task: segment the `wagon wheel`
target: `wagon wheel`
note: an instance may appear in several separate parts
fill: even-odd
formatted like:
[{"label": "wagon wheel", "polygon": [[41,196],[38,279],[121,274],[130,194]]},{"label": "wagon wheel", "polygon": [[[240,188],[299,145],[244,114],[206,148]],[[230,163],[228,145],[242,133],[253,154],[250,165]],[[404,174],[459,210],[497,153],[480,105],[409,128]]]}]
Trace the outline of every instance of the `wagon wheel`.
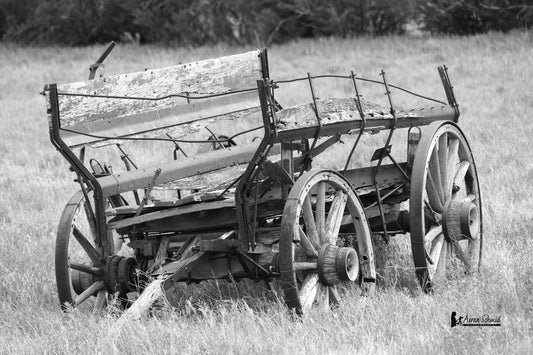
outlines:
[{"label": "wagon wheel", "polygon": [[472,272],[478,268],[481,262],[482,244],[482,215],[480,191],[474,159],[468,143],[462,131],[452,122],[434,122],[426,129],[419,143],[414,161],[411,180],[410,205],[410,227],[411,241],[416,274],[424,291],[428,292],[439,279]]},{"label": "wagon wheel", "polygon": [[[135,290],[134,284],[136,276],[137,263],[134,258],[130,258],[114,255],[113,252],[105,254],[95,241],[96,237],[94,215],[91,203],[87,202],[83,193],[80,191],[71,197],[63,211],[58,228],[55,253],[55,266],[58,295],[62,309],[66,310],[69,306],[82,308],[88,310],[99,311],[106,305],[109,295],[119,290],[119,294],[124,300],[127,292]],[[114,233],[111,239],[117,244],[110,249],[114,250],[119,245],[120,240],[114,231],[109,233]],[[88,196],[90,200],[93,194],[89,192]]]},{"label": "wagon wheel", "polygon": [[[326,309],[340,301],[341,296],[337,286],[341,281],[355,281],[361,273],[363,293],[372,290],[375,284],[376,271],[369,227],[360,201],[347,181],[336,172],[324,170],[311,170],[300,177],[291,189],[284,208],[281,226],[281,235],[279,249],[279,265],[281,284],[287,305],[299,314],[306,312],[315,302]],[[358,252],[351,248],[337,246],[338,235],[342,223],[352,223],[357,237]]]}]

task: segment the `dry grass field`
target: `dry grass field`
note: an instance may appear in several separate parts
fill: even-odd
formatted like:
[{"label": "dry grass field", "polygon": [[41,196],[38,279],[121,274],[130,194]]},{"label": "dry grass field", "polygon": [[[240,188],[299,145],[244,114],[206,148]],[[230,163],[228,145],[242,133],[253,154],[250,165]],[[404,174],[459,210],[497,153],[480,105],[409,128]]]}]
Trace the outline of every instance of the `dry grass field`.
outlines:
[{"label": "dry grass field", "polygon": [[[97,58],[104,47],[76,48],[25,48],[9,44],[0,45],[0,353],[61,353],[84,354],[144,353],[269,354],[327,354],[376,353],[380,354],[501,353],[530,354],[533,350],[533,133],[533,32],[516,32],[507,35],[493,34],[461,38],[403,37],[305,40],[268,49],[272,77],[280,79],[312,73],[346,73],[352,69],[362,76],[378,78],[379,69],[384,68],[390,81],[434,97],[445,98],[436,69],[443,62],[448,66],[462,112],[460,123],[472,145],[480,177],[484,208],[484,261],[479,274],[449,281],[430,296],[422,293],[415,284],[407,235],[395,237],[379,256],[388,258],[382,269],[384,278],[374,298],[346,298],[339,308],[329,312],[315,310],[300,321],[292,320],[282,301],[252,282],[241,282],[238,287],[222,283],[199,296],[204,301],[175,310],[164,308],[155,316],[117,328],[114,313],[98,316],[77,311],[65,315],[59,310],[54,275],[54,248],[56,228],[63,206],[77,187],[66,163],[50,144],[44,100],[39,94],[45,83],[80,81],[86,78],[89,64]],[[103,71],[106,75],[152,68],[245,51],[251,48],[218,46],[209,48],[163,48],[125,45],[116,47]],[[453,310],[460,314],[501,316],[502,327],[450,327],[450,314]],[[299,102],[298,93],[288,93],[287,101]],[[331,96],[335,96],[337,88],[331,86]]]}]

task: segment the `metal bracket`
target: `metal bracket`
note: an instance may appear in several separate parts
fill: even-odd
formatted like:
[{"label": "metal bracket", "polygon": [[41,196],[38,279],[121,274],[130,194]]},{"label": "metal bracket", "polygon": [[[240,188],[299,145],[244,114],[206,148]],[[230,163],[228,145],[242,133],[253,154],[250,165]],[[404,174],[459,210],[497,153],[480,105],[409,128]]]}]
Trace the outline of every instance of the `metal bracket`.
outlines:
[{"label": "metal bracket", "polygon": [[391,151],[391,145],[389,145],[384,147],[376,149],[371,158],[371,161],[381,160],[390,155]]},{"label": "metal bracket", "polygon": [[142,211],[143,208],[146,204],[150,198],[151,192],[153,188],[155,185],[156,181],[159,176],[161,172],[161,168],[157,168],[152,179],[146,189],[145,194],[135,213],[134,217],[135,217],[139,216]]},{"label": "metal bracket", "polygon": [[88,79],[90,80],[94,79],[97,69],[101,66],[102,66],[104,61],[111,52],[116,45],[116,44],[113,40],[108,46],[106,49],[94,64],[90,65],[89,70],[89,75]]}]

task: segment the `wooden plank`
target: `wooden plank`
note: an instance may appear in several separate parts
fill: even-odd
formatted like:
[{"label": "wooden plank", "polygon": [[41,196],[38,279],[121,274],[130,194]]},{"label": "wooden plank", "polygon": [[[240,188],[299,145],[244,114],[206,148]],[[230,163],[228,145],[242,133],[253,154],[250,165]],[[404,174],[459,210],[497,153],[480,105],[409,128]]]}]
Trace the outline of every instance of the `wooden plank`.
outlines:
[{"label": "wooden plank", "polygon": [[[279,117],[277,142],[285,142],[296,139],[307,138],[313,138],[316,134],[317,122],[314,117],[306,116],[310,114],[309,108],[304,104],[300,108],[292,110],[288,108],[285,114],[282,109],[277,116]],[[343,109],[343,105],[344,99],[330,99],[333,103],[338,100],[340,106],[337,110],[333,104],[326,106],[330,112],[323,111],[322,113],[325,117],[322,121],[322,127],[319,133],[318,137],[328,136],[332,136],[336,134],[344,134],[356,132],[362,128],[363,122],[359,117],[357,112],[349,112]],[[403,110],[398,110],[396,113],[397,119],[396,128],[405,128],[413,126],[418,126],[427,125],[435,121],[453,119],[455,112],[453,108],[449,106],[440,106],[438,107],[424,107],[419,109]],[[374,116],[367,116],[365,131],[370,131],[374,132],[391,128],[393,123],[392,117],[379,111],[374,112]]]},{"label": "wooden plank", "polygon": [[206,202],[226,199],[225,195],[219,195],[224,191],[220,190],[219,191],[207,192],[200,192],[192,194],[180,199],[176,198],[175,199],[171,199],[157,200],[153,199],[154,206],[159,207],[175,207],[187,205],[202,202]]},{"label": "wooden plank", "polygon": [[195,100],[189,104],[185,102],[177,105],[124,116],[109,116],[105,119],[80,123],[66,127],[69,131],[61,130],[61,136],[69,146],[76,147],[88,144],[94,147],[123,142],[120,138],[143,138],[166,137],[167,133],[177,139],[200,131],[209,124],[222,120],[235,120],[248,117],[255,114],[259,114],[260,106],[257,91],[229,95],[206,100]]},{"label": "wooden plank", "polygon": [[107,228],[110,230],[114,229],[118,229],[150,221],[154,221],[176,216],[202,211],[203,212],[210,210],[228,208],[234,208],[236,203],[232,200],[224,200],[220,201],[215,201],[204,203],[200,203],[183,207],[162,210],[143,214],[139,216],[121,219],[107,224]]},{"label": "wooden plank", "polygon": [[[322,125],[336,122],[347,121],[362,120],[357,107],[355,98],[325,98],[316,100],[318,114],[321,120]],[[313,103],[308,102],[283,109],[276,113],[277,125],[279,130],[287,130],[306,127],[317,127],[318,124]],[[380,118],[384,118],[389,119],[393,118],[388,108],[360,99],[361,106],[367,119]]]},{"label": "wooden plank", "polygon": [[[247,53],[204,60],[197,62],[163,68],[113,76],[80,82],[58,85],[58,93],[67,93],[111,96],[145,97],[162,97],[173,94],[180,94],[201,95],[223,93],[256,87],[256,80],[262,78],[262,70],[259,49]],[[121,117],[157,109],[169,108],[186,100],[182,98],[171,98],[155,101],[88,97],[78,96],[66,96],[60,95],[59,102],[61,112],[61,126],[66,127],[85,122],[104,120],[110,117]]]},{"label": "wooden plank", "polygon": [[[161,168],[161,173],[157,180],[157,185],[153,190],[176,189],[188,190],[193,189],[224,188],[226,183],[230,183],[240,176],[255,153],[259,143],[254,143],[244,146],[239,146],[208,152],[195,157],[190,157],[164,163],[159,165],[110,175],[98,178],[105,196],[112,196],[117,194],[147,187],[156,168]],[[275,146],[268,153],[273,155],[279,154],[279,146]],[[162,192],[159,196],[165,196]]]},{"label": "wooden plank", "polygon": [[[232,208],[225,207],[214,209],[199,208],[199,211],[182,214],[178,213],[163,219],[159,218],[142,223],[134,225],[137,232],[178,232],[182,233],[220,231],[236,228],[238,224],[236,214],[234,203]],[[284,200],[269,200],[258,205],[258,218],[277,216],[282,214],[284,204]],[[183,209],[191,208],[198,205],[179,207],[170,210],[177,210],[183,212]],[[119,233],[126,233],[129,229],[133,229],[133,225],[122,229]],[[224,201],[207,202],[204,206],[210,206]]]},{"label": "wooden plank", "polygon": [[185,158],[178,161],[171,161],[160,165],[156,167],[149,167],[110,175],[98,178],[98,179],[105,197],[138,189],[145,188],[150,182],[153,176],[154,168],[161,168],[161,172],[158,178],[158,184],[164,184],[181,178],[193,176],[234,165],[248,163],[257,149],[257,145],[253,145],[241,146],[213,151],[194,157]]},{"label": "wooden plank", "polygon": [[238,164],[240,165],[229,166],[221,169],[208,172],[201,174],[174,180],[164,184],[160,184],[156,186],[153,192],[153,196],[161,196],[161,200],[165,194],[163,191],[156,191],[159,190],[195,190],[218,189],[216,190],[224,189],[244,172],[248,164]]},{"label": "wooden plank", "polygon": [[169,245],[170,240],[170,236],[163,236],[161,239],[158,247],[156,256],[152,265],[146,272],[149,276],[154,270],[156,270],[161,267],[163,262],[164,262],[167,257],[167,253]]}]

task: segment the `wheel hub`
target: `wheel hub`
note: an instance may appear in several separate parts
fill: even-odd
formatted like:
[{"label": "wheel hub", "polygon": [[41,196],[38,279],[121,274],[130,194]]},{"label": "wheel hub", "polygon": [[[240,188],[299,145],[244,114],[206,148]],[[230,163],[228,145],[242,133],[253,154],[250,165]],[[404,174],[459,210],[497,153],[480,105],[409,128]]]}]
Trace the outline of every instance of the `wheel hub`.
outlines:
[{"label": "wheel hub", "polygon": [[113,255],[106,258],[106,262],[104,268],[104,283],[108,291],[112,293],[118,292],[123,294],[137,290],[138,280],[137,271],[139,267],[135,259],[116,255]]},{"label": "wheel hub", "polygon": [[90,274],[73,269],[71,269],[71,280],[72,286],[74,290],[77,294],[80,294],[91,286],[95,281],[95,277],[91,274]]},{"label": "wheel hub", "polygon": [[476,204],[469,201],[451,200],[444,206],[443,223],[443,228],[444,234],[447,239],[458,240],[463,240],[465,239],[474,240],[479,238],[480,223],[479,212]]},{"label": "wheel hub", "polygon": [[353,248],[347,247],[340,247],[330,244],[324,244],[320,250],[318,256],[318,263],[317,263],[319,279],[324,285],[332,286],[344,281],[349,281],[353,282],[357,279],[359,272],[359,260],[356,252]]}]

